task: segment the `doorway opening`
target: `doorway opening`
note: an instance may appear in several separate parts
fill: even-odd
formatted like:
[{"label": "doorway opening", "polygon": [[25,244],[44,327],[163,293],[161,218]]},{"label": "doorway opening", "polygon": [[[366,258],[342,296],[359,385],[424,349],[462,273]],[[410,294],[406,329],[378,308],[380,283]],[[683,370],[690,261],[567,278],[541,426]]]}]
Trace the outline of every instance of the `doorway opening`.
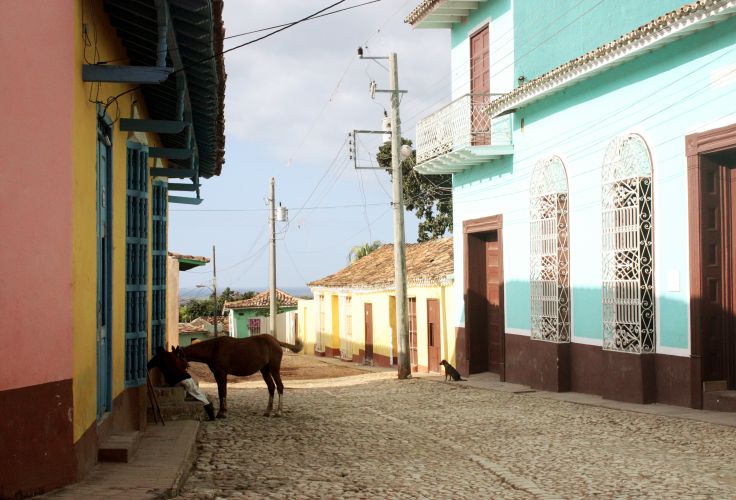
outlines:
[{"label": "doorway opening", "polygon": [[499,374],[501,380],[505,380],[504,325],[503,269],[502,216],[498,215],[464,222],[465,264],[465,329],[466,337],[464,358],[468,363],[468,373],[490,372]]}]

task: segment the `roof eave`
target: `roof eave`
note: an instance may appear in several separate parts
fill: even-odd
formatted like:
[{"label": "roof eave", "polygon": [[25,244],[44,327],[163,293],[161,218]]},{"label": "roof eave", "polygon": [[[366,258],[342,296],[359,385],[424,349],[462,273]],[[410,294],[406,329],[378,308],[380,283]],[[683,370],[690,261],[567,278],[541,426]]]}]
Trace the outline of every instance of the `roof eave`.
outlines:
[{"label": "roof eave", "polygon": [[405,23],[409,24],[416,29],[450,29],[455,25],[466,21],[471,12],[478,9],[481,3],[487,0],[424,0],[404,19]]},{"label": "roof eave", "polygon": [[[655,29],[658,22],[663,16],[635,30],[608,44],[602,46],[560,66],[553,70],[528,82],[502,97],[491,102],[485,110],[494,117],[526,106],[621,64],[673,42],[694,32],[702,30],[714,24],[736,15],[736,0],[706,2],[711,4],[710,8],[701,9],[683,17],[663,28]],[[635,37],[636,31],[647,30],[643,37]]]}]

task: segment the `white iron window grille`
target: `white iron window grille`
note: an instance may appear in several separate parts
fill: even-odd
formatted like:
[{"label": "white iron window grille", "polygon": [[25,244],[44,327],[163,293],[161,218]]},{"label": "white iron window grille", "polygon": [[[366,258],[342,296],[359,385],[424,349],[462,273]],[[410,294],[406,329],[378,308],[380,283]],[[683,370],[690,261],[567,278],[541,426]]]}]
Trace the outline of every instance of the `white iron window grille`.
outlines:
[{"label": "white iron window grille", "polygon": [[570,341],[569,245],[568,208],[568,185],[565,167],[558,156],[537,162],[532,175],[530,191],[530,276],[531,302],[531,335],[532,339],[562,343]]},{"label": "white iron window grille", "polygon": [[655,314],[653,272],[652,165],[649,150],[643,138],[634,134],[613,139],[606,152],[602,172],[603,232],[603,348],[607,350],[641,353],[655,351]]},{"label": "white iron window grille", "polygon": [[323,336],[323,332],[325,327],[325,297],[322,293],[318,297],[318,325],[317,331],[315,337],[315,351],[320,352],[324,352]]}]

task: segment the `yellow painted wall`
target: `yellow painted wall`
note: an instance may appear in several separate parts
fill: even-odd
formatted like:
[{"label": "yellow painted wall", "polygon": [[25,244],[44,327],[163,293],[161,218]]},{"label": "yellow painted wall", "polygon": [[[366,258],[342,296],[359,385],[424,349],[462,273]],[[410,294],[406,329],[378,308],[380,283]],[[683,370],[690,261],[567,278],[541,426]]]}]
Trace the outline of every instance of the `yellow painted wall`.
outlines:
[{"label": "yellow painted wall", "polygon": [[[90,62],[125,58],[126,54],[107,18],[101,0],[75,0],[75,44],[73,96],[73,162],[74,166],[73,239],[73,353],[74,441],[78,440],[96,419],[97,368],[96,363],[97,234],[96,207],[97,179],[96,175],[97,107],[95,100],[106,102],[109,98],[130,89],[130,85],[105,83],[101,84],[83,82],[81,76],[85,58]],[[113,126],[112,151],[112,195],[108,198],[113,204],[112,232],[113,236],[112,295],[113,312],[111,321],[112,371],[112,399],[124,390],[125,289],[126,143],[129,139],[147,143],[152,146],[159,144],[155,135],[121,132],[117,120]],[[109,118],[132,117],[134,104],[142,118],[146,116],[145,107],[139,90],[122,96],[107,109]],[[148,303],[150,339],[151,285],[151,239],[149,235],[149,285]],[[87,25],[92,47],[87,47],[82,37],[83,23]],[[149,200],[149,219],[152,205]],[[127,64],[124,59],[117,64]]]},{"label": "yellow painted wall", "polygon": [[[397,337],[395,333],[395,299],[392,291],[380,291],[382,292],[346,293],[351,299],[352,320],[351,354],[357,356],[365,347],[365,303],[372,303],[373,319],[373,352],[386,357],[398,355]],[[452,300],[451,285],[428,287],[409,287],[407,296],[417,298],[417,346],[418,364],[426,370],[428,363],[428,330],[427,299],[438,299],[440,303],[441,343],[441,358],[446,359],[452,364],[456,365],[456,331],[450,320],[454,314],[454,305]],[[314,300],[300,300],[299,304],[300,324],[300,333],[305,342],[305,353],[314,354],[314,345],[319,318],[316,313],[316,305]],[[326,336],[326,346],[339,350],[340,344],[339,333],[335,336],[335,330],[341,322],[335,313],[338,294],[323,291],[326,296],[325,303],[333,305],[332,329]],[[345,314],[345,310],[340,310],[339,314]]]}]

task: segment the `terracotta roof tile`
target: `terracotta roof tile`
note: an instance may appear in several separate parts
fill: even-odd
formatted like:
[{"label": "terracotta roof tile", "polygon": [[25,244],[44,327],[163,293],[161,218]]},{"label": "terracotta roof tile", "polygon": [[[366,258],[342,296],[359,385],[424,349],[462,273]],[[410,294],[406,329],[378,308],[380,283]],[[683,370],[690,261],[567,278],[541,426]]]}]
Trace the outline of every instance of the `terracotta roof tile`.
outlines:
[{"label": "terracotta roof tile", "polygon": [[[226,309],[255,309],[270,308],[270,293],[268,290],[258,294],[251,298],[246,300],[226,302],[223,307]],[[297,306],[297,298],[289,294],[277,289],[276,292],[278,306],[287,307]]]},{"label": "terracotta roof tile", "polygon": [[168,252],[168,256],[169,256],[178,260],[181,259],[186,259],[205,263],[209,263],[210,259],[206,257],[200,256],[186,255],[173,252]]},{"label": "terracotta roof tile", "polygon": [[605,67],[610,67],[617,61],[623,60],[627,52],[634,51],[651,50],[658,43],[679,38],[670,35],[669,31],[690,24],[700,24],[704,29],[712,22],[733,15],[736,4],[733,0],[698,0],[666,13],[610,42],[603,45],[563,64],[536,78],[529,81],[490,103],[484,111],[494,116],[527,103],[539,95],[546,95],[556,88],[560,88],[568,80],[575,81],[591,71]]},{"label": "terracotta roof tile", "polygon": [[[369,288],[388,287],[394,286],[394,267],[393,244],[386,244],[375,251],[362,258],[336,273],[307,284],[311,287]],[[417,285],[426,284],[438,284],[448,279],[454,271],[452,238],[431,240],[427,242],[406,245],[407,280],[409,284]]]}]

